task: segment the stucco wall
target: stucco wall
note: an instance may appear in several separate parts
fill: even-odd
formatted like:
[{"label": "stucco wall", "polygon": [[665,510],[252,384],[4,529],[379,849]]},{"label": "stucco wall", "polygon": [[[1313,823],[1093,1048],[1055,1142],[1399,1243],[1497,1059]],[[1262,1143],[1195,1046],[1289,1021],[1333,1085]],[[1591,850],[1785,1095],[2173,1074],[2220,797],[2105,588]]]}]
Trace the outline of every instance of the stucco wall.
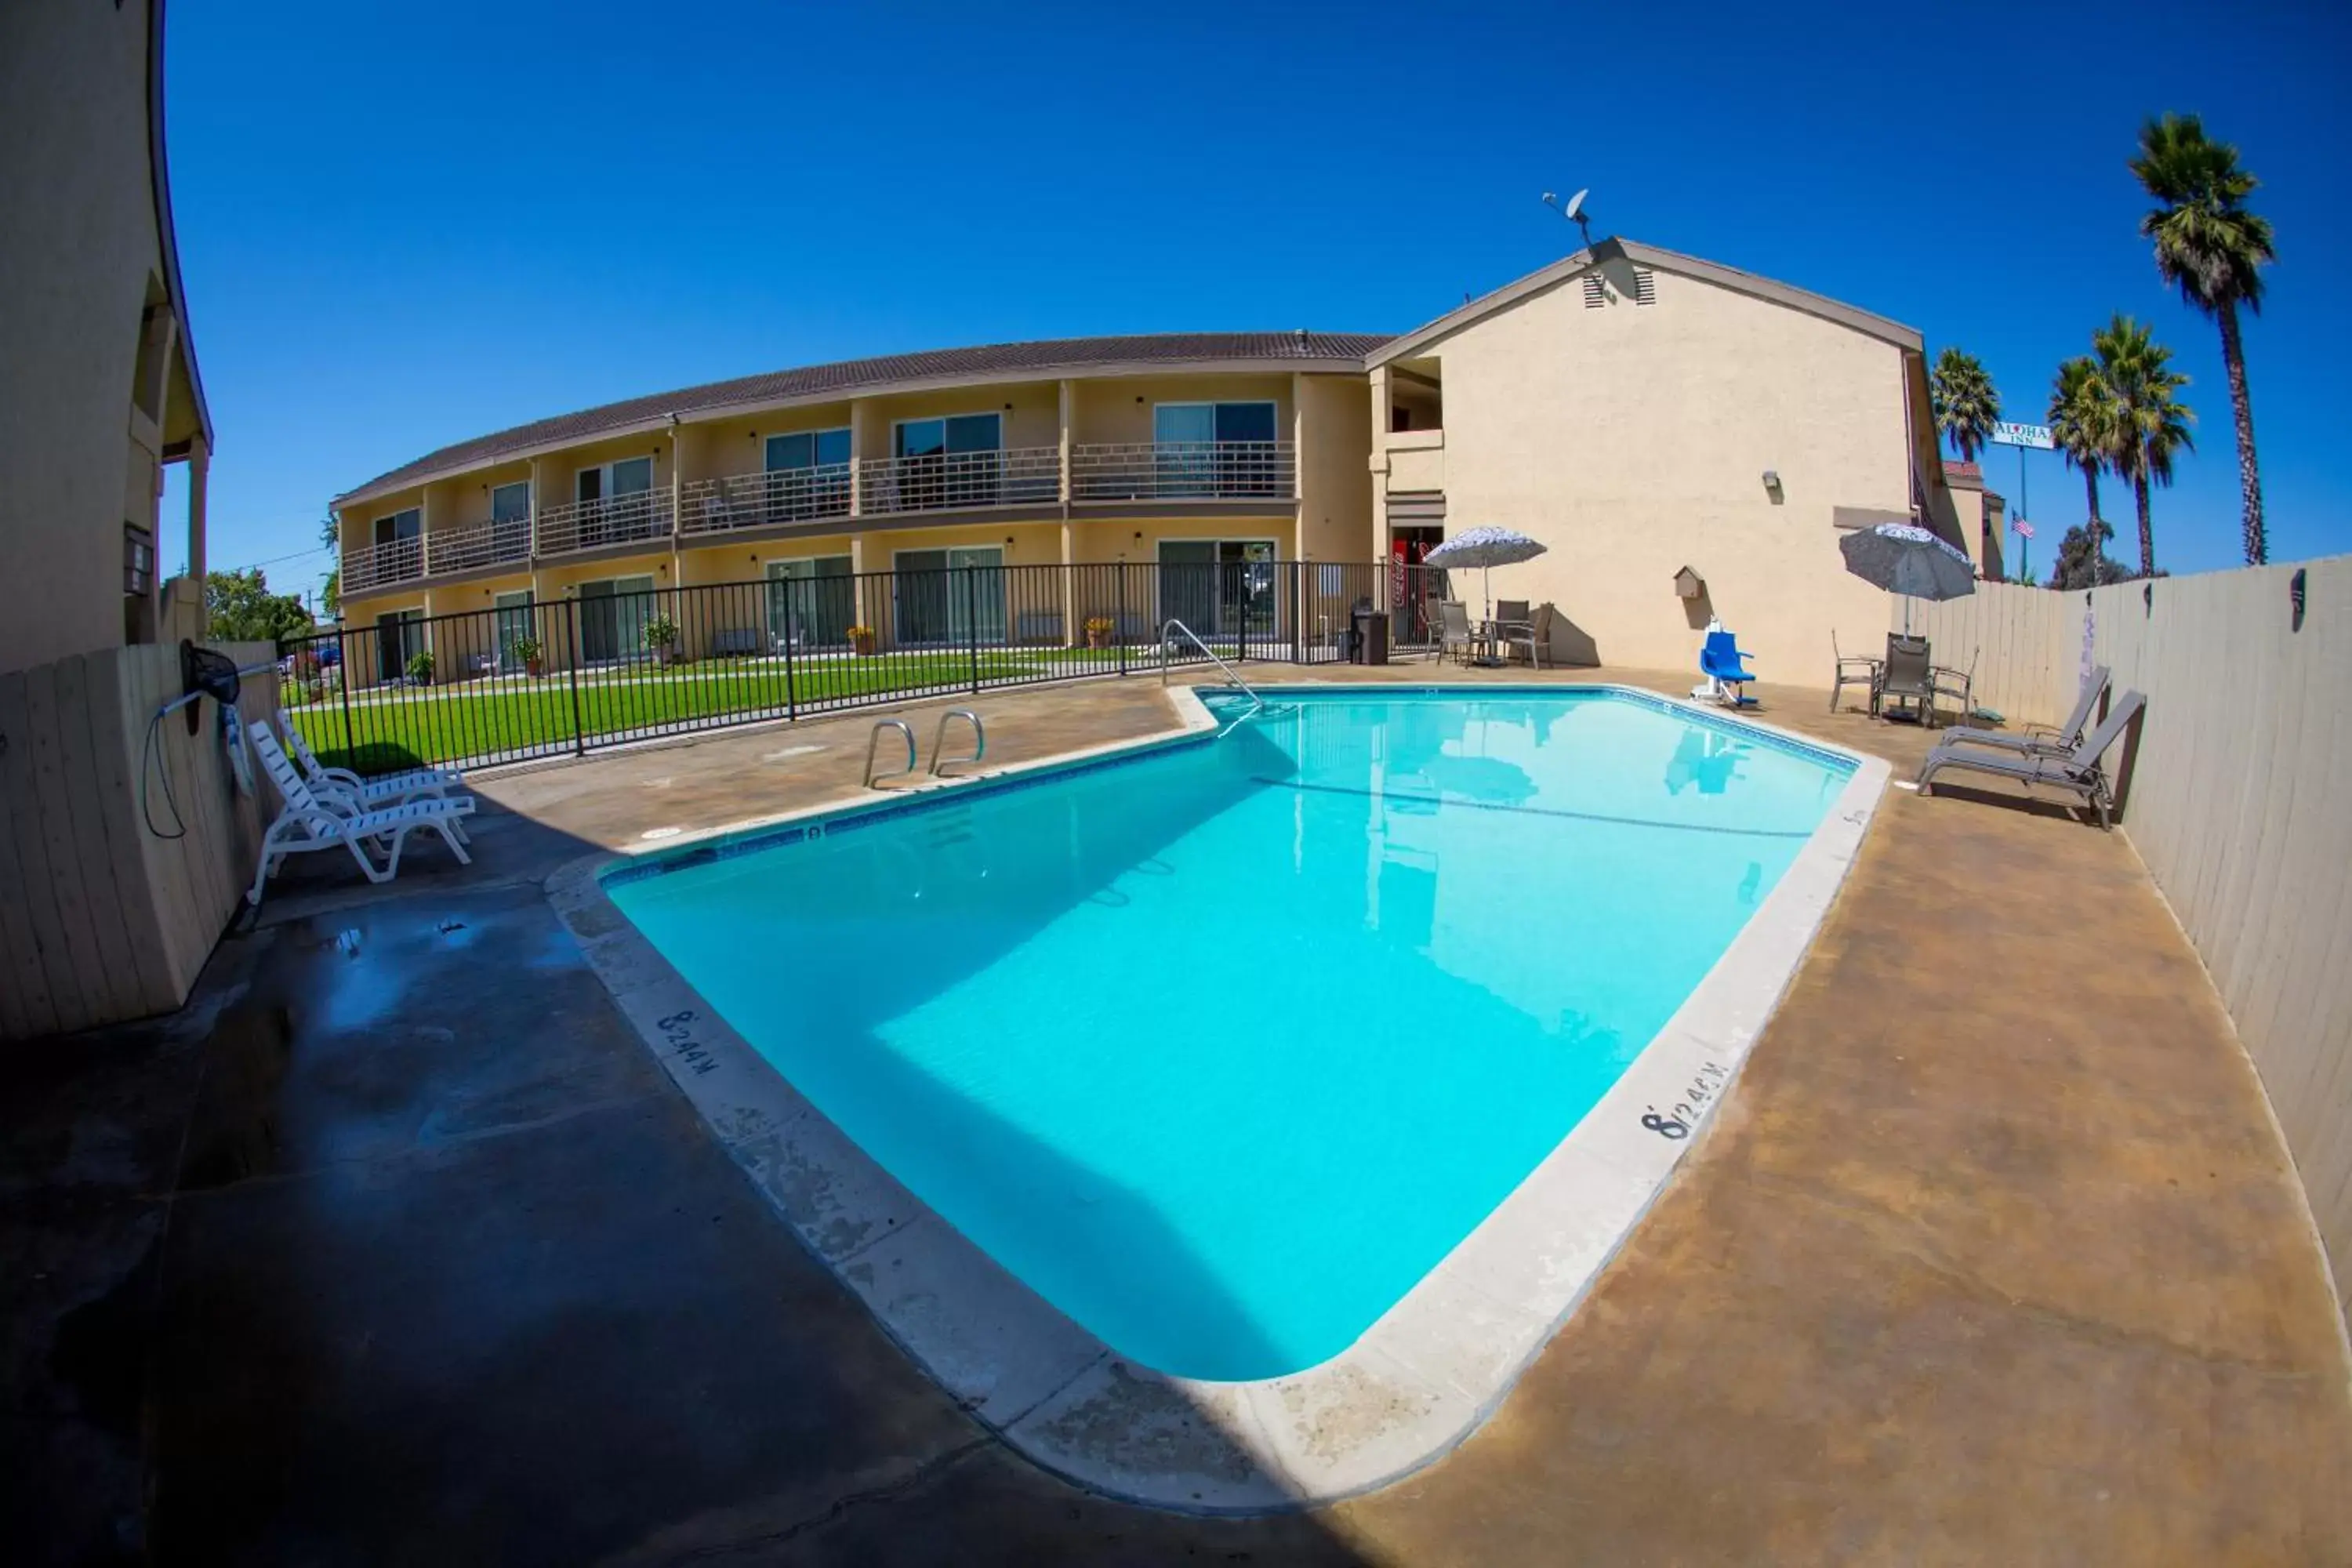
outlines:
[{"label": "stucco wall", "polygon": [[1367,560],[1364,546],[1372,507],[1372,488],[1370,471],[1370,385],[1361,376],[1300,375],[1297,379],[1299,509],[1298,551],[1306,558],[1328,561]]},{"label": "stucco wall", "polygon": [[[8,321],[0,359],[0,536],[8,542],[9,568],[0,629],[0,669],[14,668],[123,643],[122,550],[126,520],[156,530],[155,455],[136,451],[128,431],[142,310],[164,272],[155,218],[148,111],[149,5],[13,2],[0,6],[0,293]],[[177,569],[186,541],[179,536],[156,538],[159,575]],[[175,434],[169,409],[158,437]]]},{"label": "stucco wall", "polygon": [[[1486,523],[1518,529],[1549,543],[1547,556],[1492,574],[1496,595],[1552,602],[1606,665],[1695,669],[1700,626],[1710,608],[1733,628],[1768,679],[1826,685],[1832,628],[1858,645],[1878,641],[1885,622],[1885,595],[1844,573],[1832,511],[1839,506],[1908,514],[1903,353],[1892,344],[1801,311],[1661,270],[1654,307],[1622,300],[1590,310],[1576,279],[1464,327],[1429,350],[1442,363],[1448,531]],[[1675,597],[1671,579],[1685,564],[1706,580],[1708,596],[1693,604]],[[1777,500],[1761,480],[1767,469],[1781,480]]]}]

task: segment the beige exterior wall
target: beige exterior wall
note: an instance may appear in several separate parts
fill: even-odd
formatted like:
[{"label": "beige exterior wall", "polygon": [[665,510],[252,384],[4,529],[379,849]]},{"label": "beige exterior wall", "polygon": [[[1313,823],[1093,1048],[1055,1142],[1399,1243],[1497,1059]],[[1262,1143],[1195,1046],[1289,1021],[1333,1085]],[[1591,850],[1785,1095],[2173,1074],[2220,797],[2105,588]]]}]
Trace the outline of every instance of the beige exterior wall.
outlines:
[{"label": "beige exterior wall", "polygon": [[723,478],[759,473],[765,469],[765,439],[772,436],[853,426],[851,405],[845,402],[791,408],[745,418],[686,424],[680,427],[681,460],[685,479]]},{"label": "beige exterior wall", "polygon": [[1301,557],[1327,561],[1368,561],[1365,542],[1372,509],[1372,484],[1369,466],[1370,392],[1364,376],[1297,375],[1295,395],[1299,497],[1297,552]]},{"label": "beige exterior wall", "polygon": [[[1832,631],[1857,645],[1878,642],[1885,619],[1885,595],[1843,572],[1833,508],[1910,515],[1904,352],[1888,342],[1815,315],[1660,268],[1654,307],[1621,300],[1590,310],[1574,278],[1466,325],[1426,349],[1442,365],[1447,528],[1501,524],[1546,542],[1548,555],[1492,574],[1495,595],[1553,603],[1565,622],[1556,650],[1618,666],[1695,669],[1701,628],[1711,610],[1733,628],[1767,679],[1825,684]],[[1676,597],[1672,578],[1685,565],[1706,581],[1707,595],[1696,602]],[[1777,498],[1762,482],[1768,469],[1780,478]]]},{"label": "beige exterior wall", "polygon": [[[0,536],[9,542],[10,566],[0,626],[0,669],[21,668],[125,642],[124,524],[143,527],[155,547],[157,584],[184,560],[198,573],[205,564],[201,529],[157,517],[162,465],[208,441],[158,211],[160,123],[151,119],[151,93],[159,91],[161,19],[144,0],[120,5],[13,4],[0,7],[0,298],[7,301],[8,333],[0,352],[0,460],[10,479],[0,489]],[[144,637],[163,636],[161,595],[152,592],[138,625]]]},{"label": "beige exterior wall", "polygon": [[1059,384],[1050,380],[1034,383],[975,385],[968,388],[928,391],[858,400],[854,426],[873,437],[859,446],[860,458],[886,458],[894,455],[893,426],[904,420],[991,413],[1003,416],[1003,446],[1008,449],[1056,446],[1059,430]]},{"label": "beige exterior wall", "polygon": [[[2296,565],[2263,567],[2063,593],[1990,583],[1968,598],[1923,607],[1915,618],[1944,650],[1981,649],[1978,687],[1996,693],[2011,720],[2062,717],[2076,698],[2087,613],[2094,659],[2113,669],[2113,691],[2141,690],[2148,701],[2136,748],[2127,741],[2106,760],[2122,775],[2124,830],[2200,952],[2264,1086],[2309,1200],[2342,1302],[2352,1299],[2352,905],[2344,868],[2352,865],[2352,816],[2342,809],[2352,732],[2342,693],[2352,657],[2352,555]],[[2305,577],[2305,611],[2298,626],[2291,594],[2298,572]]]},{"label": "beige exterior wall", "polygon": [[1213,374],[1084,379],[1073,382],[1074,412],[1072,439],[1078,444],[1146,444],[1154,440],[1154,405],[1160,403],[1192,403],[1223,401],[1274,401],[1276,405],[1276,427],[1279,438],[1289,439],[1294,414],[1292,377],[1276,374]]},{"label": "beige exterior wall", "polygon": [[1160,542],[1170,540],[1272,541],[1281,560],[1297,557],[1296,523],[1289,516],[1123,519],[1088,518],[1075,521],[1072,529],[1072,560],[1080,564],[1100,564],[1122,560],[1144,564],[1157,560]]},{"label": "beige exterior wall", "polygon": [[2004,546],[2006,521],[2006,500],[2000,494],[1986,489],[1980,479],[1968,473],[1946,473],[1955,520],[1961,542],[1982,580],[2000,581],[2005,577]]}]

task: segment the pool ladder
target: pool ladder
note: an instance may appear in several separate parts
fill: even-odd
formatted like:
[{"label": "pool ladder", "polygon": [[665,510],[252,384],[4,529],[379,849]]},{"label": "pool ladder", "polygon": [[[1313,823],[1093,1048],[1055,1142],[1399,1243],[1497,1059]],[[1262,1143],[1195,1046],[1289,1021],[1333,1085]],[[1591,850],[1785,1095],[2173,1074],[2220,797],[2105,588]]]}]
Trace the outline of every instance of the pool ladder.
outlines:
[{"label": "pool ladder", "polygon": [[1240,717],[1245,717],[1265,709],[1264,700],[1228,662],[1216,654],[1202,639],[1180,619],[1171,617],[1163,624],[1160,636],[1160,662],[1163,687],[1169,684],[1171,652],[1180,634],[1222,671],[1226,683],[1237,689],[1250,700],[1251,707]]},{"label": "pool ladder", "polygon": [[[891,718],[877,721],[870,732],[863,786],[873,789],[884,782],[914,774],[919,763],[918,741],[912,727],[903,719]],[[959,707],[941,713],[935,734],[929,774],[934,777],[955,777],[946,771],[950,766],[961,768],[976,764],[984,758],[986,743],[984,725],[975,711]],[[906,760],[905,766],[877,774],[877,752],[881,735],[894,730],[905,738]],[[943,752],[950,721],[960,718],[970,723],[973,736],[973,751],[969,756],[948,759]]]}]

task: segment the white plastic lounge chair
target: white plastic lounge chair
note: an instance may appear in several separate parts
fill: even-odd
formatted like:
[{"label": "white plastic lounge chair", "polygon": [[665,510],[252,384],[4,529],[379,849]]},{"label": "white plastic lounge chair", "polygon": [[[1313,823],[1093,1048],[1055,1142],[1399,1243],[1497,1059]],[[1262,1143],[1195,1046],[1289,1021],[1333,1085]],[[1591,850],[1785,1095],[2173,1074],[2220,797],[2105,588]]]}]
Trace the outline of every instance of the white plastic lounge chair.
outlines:
[{"label": "white plastic lounge chair", "polygon": [[2102,829],[2111,826],[2113,794],[2100,760],[2146,703],[2141,693],[2128,690],[2116,704],[2105,720],[2067,755],[2014,754],[1983,748],[1965,741],[1942,740],[1925,760],[1916,784],[1920,794],[1926,795],[1936,774],[1948,768],[2000,774],[2033,786],[2049,786],[2069,791],[2096,813]]},{"label": "white plastic lounge chair", "polygon": [[367,808],[404,802],[412,799],[444,796],[463,784],[463,774],[460,771],[426,767],[372,779],[364,778],[350,769],[322,766],[287,711],[281,708],[276,715],[286,743],[304,777],[315,792],[342,795]]},{"label": "white plastic lounge chair", "polygon": [[1940,742],[1960,742],[2035,755],[2058,756],[2070,755],[2082,741],[2098,700],[2109,684],[2110,671],[2106,667],[2095,667],[2081,688],[2076,706],[2063,727],[2028,725],[2016,731],[1987,730],[1969,726],[1948,727],[1940,737]]},{"label": "white plastic lounge chair", "polygon": [[[248,904],[258,906],[266,881],[289,854],[345,847],[372,883],[388,882],[395,877],[407,834],[424,827],[438,833],[461,864],[470,864],[458,819],[472,813],[476,804],[472,795],[415,800],[372,809],[351,809],[341,798],[316,795],[295,769],[266,722],[255,721],[249,729],[250,743],[283,802],[283,810],[265,833],[255,879],[247,895]],[[386,857],[381,865],[371,852],[371,844]]]}]

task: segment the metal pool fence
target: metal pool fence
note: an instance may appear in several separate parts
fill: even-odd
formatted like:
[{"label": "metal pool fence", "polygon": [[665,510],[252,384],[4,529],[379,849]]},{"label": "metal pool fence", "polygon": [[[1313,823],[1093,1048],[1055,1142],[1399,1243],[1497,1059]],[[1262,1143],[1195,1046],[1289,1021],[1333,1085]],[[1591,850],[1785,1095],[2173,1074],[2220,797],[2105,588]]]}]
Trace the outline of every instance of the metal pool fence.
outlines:
[{"label": "metal pool fence", "polygon": [[[1181,619],[1224,660],[1309,665],[1347,660],[1368,619],[1385,618],[1391,648],[1428,647],[1444,573],[1395,564],[1234,560],[1037,566],[951,565],[936,570],[795,576],[538,601],[512,593],[497,607],[436,616],[403,615],[281,645],[289,715],[324,762],[371,775],[430,763],[481,765],[565,754],[652,738],[930,697],[1156,671],[1162,660],[1161,627]],[[1205,663],[1201,650],[1178,637],[1165,650],[1171,666]]]}]

